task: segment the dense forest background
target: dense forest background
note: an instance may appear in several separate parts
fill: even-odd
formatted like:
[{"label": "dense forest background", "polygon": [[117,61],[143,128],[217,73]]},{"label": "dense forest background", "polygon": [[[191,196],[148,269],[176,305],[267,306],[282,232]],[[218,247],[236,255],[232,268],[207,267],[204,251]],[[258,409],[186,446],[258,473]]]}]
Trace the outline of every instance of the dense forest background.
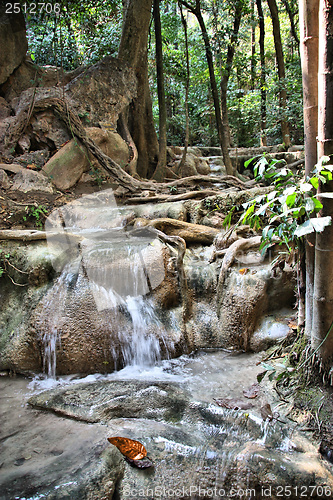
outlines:
[{"label": "dense forest background", "polygon": [[[298,2],[294,0],[277,0],[278,18],[281,41],[280,50],[276,45],[278,41],[273,34],[272,16],[269,4],[275,4],[275,0],[266,3],[259,0],[203,0],[190,6],[199,5],[208,35],[208,41],[212,52],[215,77],[221,100],[223,88],[227,84],[227,111],[223,115],[224,125],[230,125],[230,147],[250,147],[266,144],[271,145],[287,142],[281,133],[281,117],[289,126],[290,143],[298,144],[303,142],[302,81],[299,49],[298,20]],[[167,144],[183,145],[185,140],[186,122],[187,67],[186,54],[188,49],[189,65],[188,106],[190,145],[218,146],[219,142],[205,48],[201,29],[195,15],[183,5],[171,0],[161,0],[160,7],[165,100],[167,116]],[[26,13],[27,33],[31,57],[37,64],[60,66],[67,70],[94,63],[107,55],[117,56],[123,19],[123,6],[121,0],[100,0],[81,2],[67,0],[61,3],[61,15],[43,13]],[[159,110],[156,68],[156,40],[154,23],[151,23],[148,47],[149,69],[149,80],[153,103],[154,120],[158,131]],[[283,54],[284,71],[282,75],[277,63],[277,53],[279,49]],[[285,106],[281,108],[281,90],[286,92]]]}]

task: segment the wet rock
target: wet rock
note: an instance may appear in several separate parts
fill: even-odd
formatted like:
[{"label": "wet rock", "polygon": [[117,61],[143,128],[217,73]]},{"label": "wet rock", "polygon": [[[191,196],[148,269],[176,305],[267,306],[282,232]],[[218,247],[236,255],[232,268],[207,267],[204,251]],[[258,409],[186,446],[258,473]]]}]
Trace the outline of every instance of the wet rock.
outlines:
[{"label": "wet rock", "polygon": [[[107,422],[116,418],[139,418],[160,421],[175,422],[182,419],[188,400],[187,392],[177,384],[161,382],[138,382],[133,380],[103,382],[91,384],[82,384],[68,388],[59,389],[56,393],[52,390],[44,392],[29,399],[29,404],[36,408],[51,409],[59,414],[88,422]],[[94,405],[91,404],[93,394]]]},{"label": "wet rock", "polygon": [[[328,468],[319,460],[316,448],[294,430],[291,442],[289,438],[290,428],[277,422],[266,422],[249,411],[244,412],[220,408],[215,405],[190,399],[185,384],[131,381],[116,381],[80,385],[76,387],[51,390],[31,398],[29,403],[51,411],[58,411],[59,407],[72,418],[86,418],[92,415],[110,426],[113,435],[135,438],[144,445],[154,465],[153,470],[146,473],[125,465],[123,477],[117,488],[118,498],[136,500],[141,496],[148,499],[152,491],[161,492],[161,498],[168,498],[174,491],[177,498],[211,498],[214,491],[218,491],[219,496],[228,498],[231,491],[247,491],[257,498],[266,498],[261,485],[273,488],[299,485],[308,489],[311,485],[333,487],[333,477]],[[293,489],[290,498],[298,499],[298,491]],[[145,392],[148,397],[144,406]],[[118,411],[123,412],[120,419]]]},{"label": "wet rock", "polygon": [[253,335],[251,336],[249,348],[255,352],[259,352],[268,348],[276,344],[278,340],[281,340],[287,336],[290,331],[290,329],[286,322],[282,320],[278,322],[278,319],[273,316],[267,316],[260,321],[260,323],[255,330]]}]

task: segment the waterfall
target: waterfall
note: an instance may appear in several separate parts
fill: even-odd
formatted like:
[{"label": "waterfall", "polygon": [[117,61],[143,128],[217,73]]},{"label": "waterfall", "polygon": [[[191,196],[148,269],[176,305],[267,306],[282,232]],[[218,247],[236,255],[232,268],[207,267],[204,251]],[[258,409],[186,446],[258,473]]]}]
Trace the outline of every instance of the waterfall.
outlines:
[{"label": "waterfall", "polygon": [[146,297],[163,281],[165,274],[163,254],[163,245],[151,230],[127,231],[122,227],[122,219],[116,206],[111,189],[102,194],[90,195],[53,211],[46,222],[47,241],[53,257],[54,268],[61,273],[54,286],[48,294],[44,307],[44,320],[42,330],[42,335],[44,350],[44,371],[51,377],[56,377],[57,351],[61,346],[62,329],[66,329],[67,338],[71,333],[69,324],[77,319],[71,316],[69,302],[80,299],[80,286],[89,287],[89,292],[93,297],[104,331],[109,331],[111,341],[110,354],[115,370],[124,366],[151,366],[162,359],[161,346],[163,346],[163,355],[167,358],[166,332],[155,311],[151,298]]}]

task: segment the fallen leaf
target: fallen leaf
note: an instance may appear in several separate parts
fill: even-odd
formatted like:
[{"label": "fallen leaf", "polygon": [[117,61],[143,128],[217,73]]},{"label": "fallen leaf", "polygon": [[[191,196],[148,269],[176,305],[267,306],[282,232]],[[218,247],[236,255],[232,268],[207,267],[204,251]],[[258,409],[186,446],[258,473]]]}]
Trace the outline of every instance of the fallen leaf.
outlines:
[{"label": "fallen leaf", "polygon": [[235,399],[217,399],[213,398],[217,405],[218,405],[225,408],[237,410],[243,410],[248,409],[253,407],[252,403]]},{"label": "fallen leaf", "polygon": [[241,268],[240,270],[239,268],[239,273],[243,275],[247,274],[247,273],[249,270],[249,268]]},{"label": "fallen leaf", "polygon": [[260,387],[258,383],[255,383],[248,388],[248,389],[243,391],[243,395],[247,398],[249,399],[253,399],[257,397],[260,391]]},{"label": "fallen leaf", "polygon": [[107,438],[110,443],[117,447],[122,454],[127,458],[133,460],[139,460],[147,456],[147,452],[144,446],[140,442],[128,438],[120,437],[110,437],[112,438]]},{"label": "fallen leaf", "polygon": [[272,410],[270,404],[267,403],[260,408],[260,412],[262,417],[264,421],[267,420],[271,421],[274,418]]}]

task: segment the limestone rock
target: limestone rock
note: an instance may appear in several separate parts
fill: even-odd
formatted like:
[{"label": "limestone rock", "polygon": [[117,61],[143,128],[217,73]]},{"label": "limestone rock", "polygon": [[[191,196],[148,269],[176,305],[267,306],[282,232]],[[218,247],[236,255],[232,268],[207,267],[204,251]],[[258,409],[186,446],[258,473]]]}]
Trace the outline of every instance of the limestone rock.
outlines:
[{"label": "limestone rock", "polygon": [[23,166],[19,164],[8,164],[0,163],[0,169],[17,174],[18,173],[23,172],[21,171],[25,170]]},{"label": "limestone rock", "polygon": [[210,172],[210,168],[208,163],[205,159],[201,158],[197,158],[196,169],[199,175],[208,175]]},{"label": "limestone rock", "polygon": [[[65,190],[70,188],[75,185],[84,173],[89,171],[92,165],[96,168],[98,165],[85,148],[77,139],[72,139],[64,146],[44,165],[43,170],[57,188],[61,190]],[[129,150],[127,145],[123,139],[117,133],[108,131],[96,127],[92,127],[87,129],[88,134],[102,150],[106,154],[122,166],[125,166],[129,158]]]},{"label": "limestone rock", "polygon": [[10,180],[9,180],[8,176],[4,170],[0,169],[0,186],[1,188],[6,189],[10,188],[11,184]]},{"label": "limestone rock", "polygon": [[58,149],[65,143],[72,138],[69,131],[64,126],[61,120],[53,114],[52,110],[46,110],[33,116],[31,120],[32,131],[35,141],[39,144],[41,149],[48,146],[52,149]]},{"label": "limestone rock", "polygon": [[128,105],[136,94],[136,88],[137,82],[133,70],[124,63],[115,58],[108,56],[103,59],[94,65],[86,69],[70,82],[65,88],[66,94],[71,103],[80,116],[88,118],[90,126],[96,126],[101,122],[105,122],[115,129],[119,115],[124,108]]},{"label": "limestone rock", "polygon": [[86,129],[89,136],[102,150],[106,155],[110,157],[124,169],[129,160],[129,149],[126,143],[119,134],[114,131],[104,130],[100,128],[96,127],[90,127]]},{"label": "limestone rock", "polygon": [[23,193],[30,192],[53,193],[53,188],[46,176],[41,173],[32,170],[23,169],[15,175],[14,180],[11,190],[25,192]]},{"label": "limestone rock", "polygon": [[35,165],[36,169],[41,169],[49,159],[50,153],[46,148],[42,150],[27,152],[25,153],[20,156],[15,157],[15,161],[25,167],[28,165]]},{"label": "limestone rock", "polygon": [[6,100],[2,97],[0,97],[0,120],[4,120],[2,119],[7,118],[10,116],[11,110],[10,106]]},{"label": "limestone rock", "polygon": [[0,11],[0,45],[2,49],[0,53],[0,84],[4,83],[16,68],[18,67],[25,57],[28,46],[26,35],[24,17],[21,11],[18,13],[13,13],[7,14],[5,11],[5,2],[3,2]]},{"label": "limestone rock", "polygon": [[75,185],[82,175],[83,173],[88,171],[90,167],[87,157],[87,152],[83,145],[76,139],[72,139],[66,144],[54,155],[50,159],[44,166],[42,170],[48,177],[56,187],[57,189],[66,190]]}]

